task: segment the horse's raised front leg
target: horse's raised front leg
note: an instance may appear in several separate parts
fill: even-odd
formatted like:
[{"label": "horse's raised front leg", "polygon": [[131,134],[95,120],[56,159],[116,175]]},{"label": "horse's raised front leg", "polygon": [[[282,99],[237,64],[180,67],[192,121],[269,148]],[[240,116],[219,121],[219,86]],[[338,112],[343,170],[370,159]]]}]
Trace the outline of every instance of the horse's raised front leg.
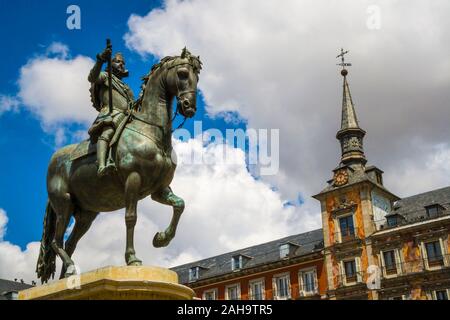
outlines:
[{"label": "horse's raised front leg", "polygon": [[170,187],[166,188],[151,195],[152,199],[163,204],[169,205],[173,207],[173,214],[172,219],[167,229],[163,232],[157,232],[154,237],[153,242],[153,247],[162,247],[167,246],[174,237],[176,232],[177,227],[180,217],[184,210],[185,205],[184,200],[177,196],[173,193]]},{"label": "horse's raised front leg", "polygon": [[136,172],[132,172],[127,178],[125,184],[125,199],[126,211],[125,215],[126,229],[126,245],[125,258],[127,265],[142,265],[142,261],[137,258],[135,254],[134,243],[134,229],[137,219],[137,208],[138,196],[141,185],[141,176]]}]

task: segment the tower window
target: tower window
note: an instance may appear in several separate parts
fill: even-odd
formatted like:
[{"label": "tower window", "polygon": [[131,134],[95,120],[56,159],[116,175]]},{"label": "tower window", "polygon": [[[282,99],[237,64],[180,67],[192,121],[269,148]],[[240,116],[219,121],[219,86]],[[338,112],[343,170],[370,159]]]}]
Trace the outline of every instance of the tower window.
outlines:
[{"label": "tower window", "polygon": [[386,273],[389,274],[397,273],[397,268],[396,263],[395,254],[394,250],[389,250],[391,251],[387,251],[383,252],[384,265]]},{"label": "tower window", "polygon": [[355,282],[357,273],[355,260],[351,260],[349,261],[345,261],[344,264],[345,274],[347,282]]},{"label": "tower window", "polygon": [[355,234],[353,219],[353,215],[348,215],[350,216],[343,217],[339,219],[339,223],[341,235],[341,241],[349,240],[350,239],[354,238]]}]

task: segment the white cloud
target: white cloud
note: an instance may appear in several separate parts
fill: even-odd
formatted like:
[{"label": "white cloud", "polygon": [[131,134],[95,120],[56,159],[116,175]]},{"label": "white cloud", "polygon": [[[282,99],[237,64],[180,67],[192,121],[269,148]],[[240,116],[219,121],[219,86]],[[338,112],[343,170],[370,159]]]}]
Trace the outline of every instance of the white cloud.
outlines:
[{"label": "white cloud", "polygon": [[7,279],[11,280],[15,279],[22,279],[29,283],[36,278],[33,273],[39,251],[40,244],[37,242],[30,242],[23,252],[20,247],[9,242],[3,239],[7,228],[8,218],[5,211],[0,208],[0,279]]},{"label": "white cloud", "polygon": [[387,184],[396,190],[402,190],[403,193],[407,195],[412,195],[441,187],[445,187],[449,185],[450,177],[450,147],[447,145],[437,145],[424,148],[426,155],[423,162],[413,161],[416,159],[409,159],[404,161],[401,166],[399,166],[392,176],[388,177]]},{"label": "white cloud", "polygon": [[[361,126],[368,132],[365,142],[366,151],[369,161],[381,167],[388,176],[395,177],[400,163],[412,161],[416,166],[426,161],[426,148],[449,142],[450,133],[449,82],[450,21],[446,15],[450,8],[449,1],[433,1],[432,5],[422,1],[395,2],[391,1],[306,1],[286,0],[281,6],[278,0],[183,1],[167,0],[162,9],[151,10],[146,16],[132,15],[128,20],[129,31],[124,37],[129,47],[143,55],[150,53],[160,56],[175,54],[186,45],[195,55],[200,55],[204,64],[199,85],[207,104],[207,110],[213,116],[222,112],[237,111],[248,120],[248,126],[258,128],[280,128],[280,174],[264,178],[278,186],[285,197],[295,198],[299,192],[305,197],[307,207],[319,213],[319,204],[308,197],[320,191],[331,176],[331,171],[339,162],[339,144],[334,138],[339,126],[342,77],[338,73],[335,57],[342,46],[350,51],[349,62],[353,63],[349,79]],[[380,9],[381,26],[379,30],[368,29],[367,24],[370,15],[367,9],[374,4]],[[438,186],[438,182],[425,185],[418,179],[412,182],[421,191]],[[391,191],[406,196],[409,189],[396,189],[400,184],[393,183]],[[421,144],[410,144],[416,138],[420,138]]]},{"label": "white cloud", "polygon": [[3,113],[10,111],[14,111],[13,112],[18,110],[20,103],[20,102],[16,97],[5,95],[1,95],[0,93],[0,115]]},{"label": "white cloud", "polygon": [[0,241],[2,241],[6,232],[6,226],[8,222],[8,218],[5,211],[4,210],[0,208]]},{"label": "white cloud", "polygon": [[70,51],[68,46],[62,43],[58,42],[53,42],[47,49],[46,51],[48,56],[49,55],[55,54],[55,55],[60,57],[60,59],[66,59],[68,56]]},{"label": "white cloud", "polygon": [[90,84],[87,80],[89,72],[93,65],[94,61],[88,57],[82,56],[77,56],[72,59],[68,59],[68,47],[60,43],[52,43],[47,50],[47,55],[35,57],[20,69],[20,74],[18,82],[19,86],[19,91],[18,95],[23,105],[42,120],[43,126],[53,128],[67,122],[74,122],[89,125],[95,118],[96,112],[91,103],[89,93]]},{"label": "white cloud", "polygon": [[[294,223],[297,214],[295,206],[283,206],[284,200],[268,184],[251,176],[246,168],[245,156],[242,150],[219,144],[210,144],[205,147],[200,139],[191,139],[186,142],[175,141],[175,149],[178,155],[178,166],[172,186],[174,192],[185,200],[186,208],[181,218],[177,234],[168,247],[160,249],[153,248],[151,243],[155,233],[167,228],[173,212],[170,207],[157,203],[148,198],[138,204],[138,219],[135,232],[135,243],[138,257],[147,265],[173,266],[293,234],[311,230],[312,225],[300,225]],[[82,238],[74,255],[75,262],[79,265],[82,272],[107,265],[124,265],[125,227],[124,211],[118,212],[100,214],[86,235]],[[25,251],[21,251],[19,247],[4,241],[0,241],[0,271],[0,277],[34,279],[34,269],[39,247],[37,242],[30,243]],[[186,164],[188,158],[200,154],[212,161],[207,165]],[[6,215],[0,215],[0,230],[6,227]],[[222,154],[221,150],[225,150],[230,161],[222,161]],[[305,219],[311,222],[315,219]]]}]

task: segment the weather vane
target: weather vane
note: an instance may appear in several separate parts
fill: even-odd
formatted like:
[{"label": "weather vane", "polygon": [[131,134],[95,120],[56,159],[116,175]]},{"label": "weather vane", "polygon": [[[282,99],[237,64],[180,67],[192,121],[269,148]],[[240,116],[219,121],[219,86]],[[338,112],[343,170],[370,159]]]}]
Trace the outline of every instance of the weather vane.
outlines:
[{"label": "weather vane", "polygon": [[345,51],[343,50],[345,49],[341,48],[341,53],[337,56],[335,57],[337,58],[341,57],[341,63],[339,63],[336,65],[342,66],[343,69],[345,69],[345,66],[351,66],[351,63],[345,63],[344,59],[344,55],[348,53],[349,51],[350,50]]}]

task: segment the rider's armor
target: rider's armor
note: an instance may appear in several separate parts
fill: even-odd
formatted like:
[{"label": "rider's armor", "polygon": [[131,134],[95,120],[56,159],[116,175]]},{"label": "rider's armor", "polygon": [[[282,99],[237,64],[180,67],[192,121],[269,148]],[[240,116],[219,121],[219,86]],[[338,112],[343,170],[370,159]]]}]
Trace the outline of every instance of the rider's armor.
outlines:
[{"label": "rider's armor", "polygon": [[92,142],[97,142],[97,156],[99,168],[98,172],[100,176],[106,174],[109,170],[115,167],[110,156],[106,164],[106,158],[108,151],[109,144],[117,128],[126,117],[126,112],[132,107],[134,100],[134,96],[131,88],[118,77],[112,73],[112,100],[113,109],[111,114],[109,110],[109,89],[108,74],[101,70],[103,62],[98,55],[97,61],[90,73],[88,78],[91,83],[91,100],[95,109],[100,112],[88,131]]}]

